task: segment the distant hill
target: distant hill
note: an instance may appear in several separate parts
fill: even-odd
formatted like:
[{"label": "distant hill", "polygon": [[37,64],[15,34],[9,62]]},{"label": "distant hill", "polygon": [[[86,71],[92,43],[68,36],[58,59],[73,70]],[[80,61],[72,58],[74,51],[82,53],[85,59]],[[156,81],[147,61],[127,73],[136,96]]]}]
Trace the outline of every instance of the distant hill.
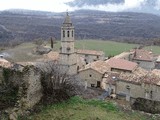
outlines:
[{"label": "distant hill", "polygon": [[124,0],[76,0],[66,3],[68,5],[72,7],[79,6],[77,7],[81,7],[85,5],[99,5],[112,4],[120,4],[124,3]]},{"label": "distant hill", "polygon": [[[74,0],[70,2],[65,3],[71,7],[78,7],[79,9],[88,8],[90,7],[95,10],[98,10],[99,6],[99,5],[103,6],[103,10],[106,11],[111,11],[114,9],[110,9],[110,7],[116,9],[117,7],[120,8],[118,7],[123,7],[123,9],[121,10],[119,9],[118,11],[120,12],[121,11],[125,12],[123,11],[130,12],[128,11],[133,12],[137,12],[150,13],[160,15],[160,1],[158,0],[143,0],[139,1],[137,0],[131,4],[132,3],[130,3],[126,0]],[[130,7],[133,6],[135,7]],[[133,5],[134,4],[136,5]]]},{"label": "distant hill", "polygon": [[[76,39],[92,39],[113,40],[117,41],[138,42],[144,42],[144,40],[149,40],[153,38],[160,38],[160,16],[153,15],[151,14],[124,12],[117,13],[98,11],[82,10],[78,10],[80,11],[71,12],[70,15],[73,23],[75,27],[76,35]],[[55,37],[56,39],[60,39],[60,28],[63,22],[66,13],[59,13],[43,12],[37,11],[15,10],[11,10],[7,11],[0,11],[0,41],[13,40],[31,41],[38,38],[47,39],[51,37]]]}]

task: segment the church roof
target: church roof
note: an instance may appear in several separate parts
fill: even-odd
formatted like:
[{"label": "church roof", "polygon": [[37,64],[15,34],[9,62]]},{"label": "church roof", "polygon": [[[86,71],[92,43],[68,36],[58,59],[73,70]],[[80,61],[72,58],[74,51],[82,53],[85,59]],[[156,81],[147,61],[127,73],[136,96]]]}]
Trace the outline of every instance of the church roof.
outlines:
[{"label": "church roof", "polygon": [[67,11],[66,16],[66,17],[63,23],[63,26],[72,26],[71,18],[70,17]]},{"label": "church roof", "polygon": [[104,55],[104,52],[102,51],[91,50],[81,49],[77,49],[76,53],[77,51],[77,54],[81,54],[92,55]]}]

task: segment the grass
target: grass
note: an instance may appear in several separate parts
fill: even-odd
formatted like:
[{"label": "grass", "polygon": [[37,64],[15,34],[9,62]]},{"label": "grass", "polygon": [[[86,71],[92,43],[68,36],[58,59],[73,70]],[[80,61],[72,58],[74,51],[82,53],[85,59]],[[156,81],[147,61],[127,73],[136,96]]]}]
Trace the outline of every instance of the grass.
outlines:
[{"label": "grass", "polygon": [[35,61],[34,60],[42,57],[38,55],[33,55],[32,53],[33,49],[37,46],[35,44],[31,43],[25,43],[21,44],[13,48],[5,50],[2,52],[6,52],[12,57],[10,58],[9,56],[9,60],[11,61],[18,62],[24,61],[23,62],[31,61]]},{"label": "grass", "polygon": [[[83,49],[98,50],[104,51],[104,52],[106,56],[111,56],[109,55],[113,56],[121,53],[125,51],[129,51],[129,50],[138,46],[140,45],[136,44],[133,44],[123,43],[111,41],[94,40],[93,40],[76,40],[75,44],[75,48],[78,49]],[[153,46],[152,47],[148,47],[144,48],[149,50],[152,49],[153,53],[158,54],[160,54],[160,47],[158,46]],[[58,50],[60,46],[60,41],[58,41],[56,45],[55,43],[55,48],[53,49]]]},{"label": "grass", "polygon": [[[125,51],[127,51],[140,45],[136,44],[133,44],[123,43],[111,41],[93,40],[76,40],[75,44],[75,48],[78,49],[82,49],[99,50],[104,51],[106,56],[113,56],[121,53]],[[33,55],[32,52],[36,45],[30,42],[31,43],[24,43],[15,47],[16,48],[8,49],[7,49],[2,52],[6,52],[10,54],[8,55],[11,55],[12,60],[8,59],[11,61],[17,62],[36,61],[34,60],[38,59],[43,57],[40,55]],[[158,54],[160,54],[160,47],[158,46],[152,46],[144,48],[149,50],[152,49],[153,53]],[[60,41],[59,41],[54,45],[54,49],[52,50],[58,51],[60,47]],[[50,46],[49,43],[48,46]]]},{"label": "grass", "polygon": [[79,97],[73,97],[68,101],[66,102],[53,105],[50,105],[43,107],[41,112],[33,115],[29,117],[26,117],[26,120],[28,119],[29,120],[152,120],[138,113],[126,113],[122,111],[118,110],[118,109],[114,104],[110,102],[106,102],[97,100],[85,100]]},{"label": "grass", "polygon": [[[127,51],[139,45],[135,44],[131,44],[116,42],[110,41],[94,40],[76,40],[75,44],[75,48],[78,49],[84,49],[97,50],[104,51],[105,55],[107,56],[112,55],[116,55],[121,53],[122,52]],[[55,46],[55,50],[59,50],[58,49],[60,46],[60,42],[59,40]]]}]

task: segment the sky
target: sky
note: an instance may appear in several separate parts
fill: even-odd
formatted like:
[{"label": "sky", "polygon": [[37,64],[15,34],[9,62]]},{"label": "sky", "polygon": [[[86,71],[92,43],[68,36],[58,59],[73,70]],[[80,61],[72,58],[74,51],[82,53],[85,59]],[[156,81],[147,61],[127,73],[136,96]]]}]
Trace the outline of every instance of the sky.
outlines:
[{"label": "sky", "polygon": [[74,0],[0,0],[0,10],[13,9],[25,9],[36,10],[47,11],[58,12],[62,12],[67,10],[72,11],[73,9],[63,3],[72,1]]},{"label": "sky", "polygon": [[[67,11],[72,11],[76,9],[81,9],[79,8],[72,8],[64,4],[65,2],[69,2],[74,0],[0,0],[0,10],[13,9],[22,9],[39,10],[44,11],[59,12],[63,12],[69,10]],[[84,6],[81,8],[86,9],[91,9],[102,10],[115,12],[122,11],[129,9],[135,8],[137,9],[141,9],[141,4],[147,0],[125,0],[125,3],[123,4],[116,5],[110,4],[106,5],[92,6]],[[160,0],[158,0],[157,5],[158,5],[156,9],[160,9]]]}]

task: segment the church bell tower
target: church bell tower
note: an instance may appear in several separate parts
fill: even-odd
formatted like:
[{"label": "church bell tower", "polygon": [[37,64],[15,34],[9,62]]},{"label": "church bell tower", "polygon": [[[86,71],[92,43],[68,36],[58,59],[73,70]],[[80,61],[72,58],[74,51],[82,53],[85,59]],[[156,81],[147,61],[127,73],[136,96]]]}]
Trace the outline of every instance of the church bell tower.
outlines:
[{"label": "church bell tower", "polygon": [[74,46],[74,27],[72,23],[69,15],[67,11],[66,16],[66,17],[61,28],[61,41],[60,54],[59,61],[63,71],[70,75],[73,75],[77,73],[77,60],[75,51]]}]

